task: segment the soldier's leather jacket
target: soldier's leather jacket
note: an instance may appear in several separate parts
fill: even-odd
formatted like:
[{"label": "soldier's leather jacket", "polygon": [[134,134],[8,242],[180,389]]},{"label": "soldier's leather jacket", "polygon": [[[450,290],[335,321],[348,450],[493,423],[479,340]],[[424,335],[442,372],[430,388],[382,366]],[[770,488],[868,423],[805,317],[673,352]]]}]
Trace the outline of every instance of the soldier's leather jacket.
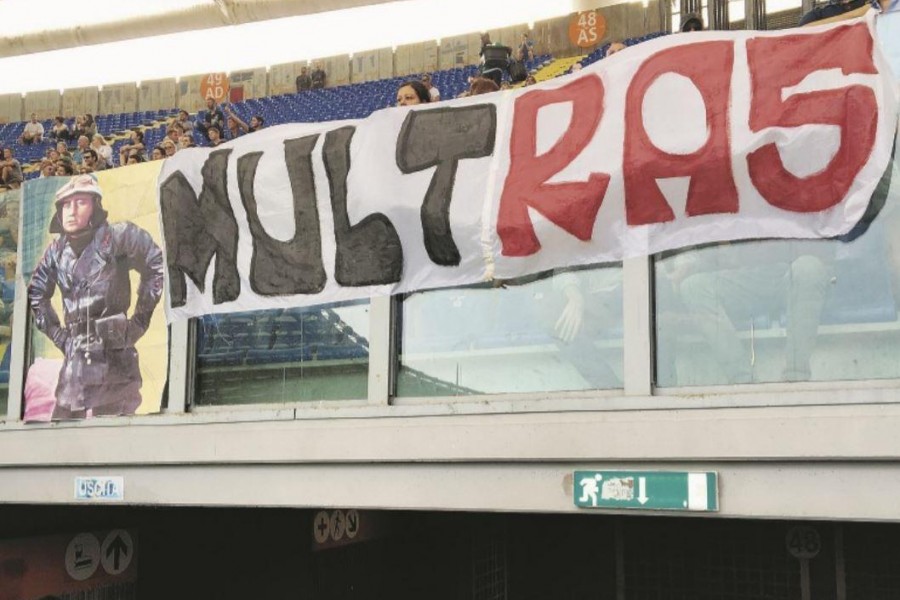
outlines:
[{"label": "soldier's leather jacket", "polygon": [[[163,285],[163,259],[161,250],[146,231],[129,222],[111,224],[104,222],[95,228],[91,240],[78,257],[64,233],[51,243],[33,274],[28,291],[28,298],[37,328],[48,336],[65,355],[57,392],[57,404],[76,410],[112,403],[125,388],[139,389],[141,381],[135,343],[147,329],[154,309],[161,298]],[[129,273],[133,269],[140,275],[136,306],[130,318],[125,318],[133,298]],[[62,297],[63,324],[50,302],[57,287]],[[112,321],[122,324],[116,335],[110,335],[111,328],[103,325]]]}]

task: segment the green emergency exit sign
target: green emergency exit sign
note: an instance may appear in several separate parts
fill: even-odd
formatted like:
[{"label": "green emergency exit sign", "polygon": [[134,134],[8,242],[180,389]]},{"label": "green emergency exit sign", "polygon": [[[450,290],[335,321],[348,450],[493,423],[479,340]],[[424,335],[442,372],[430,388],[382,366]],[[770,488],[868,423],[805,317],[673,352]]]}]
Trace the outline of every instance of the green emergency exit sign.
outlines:
[{"label": "green emergency exit sign", "polygon": [[574,501],[576,506],[582,508],[604,508],[658,510],[718,511],[718,497],[717,474],[713,472],[620,471],[574,471]]}]

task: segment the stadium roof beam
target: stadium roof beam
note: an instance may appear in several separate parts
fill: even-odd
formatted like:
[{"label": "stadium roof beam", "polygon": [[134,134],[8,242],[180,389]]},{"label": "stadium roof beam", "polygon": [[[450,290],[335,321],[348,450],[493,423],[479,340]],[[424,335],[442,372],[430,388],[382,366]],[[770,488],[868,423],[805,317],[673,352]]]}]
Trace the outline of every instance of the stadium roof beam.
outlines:
[{"label": "stadium roof beam", "polygon": [[107,21],[86,21],[82,23],[69,23],[64,27],[27,31],[0,38],[0,57],[14,56],[165,34],[243,24],[281,18],[326,12],[385,3],[390,0],[197,0],[196,4],[165,12]]}]

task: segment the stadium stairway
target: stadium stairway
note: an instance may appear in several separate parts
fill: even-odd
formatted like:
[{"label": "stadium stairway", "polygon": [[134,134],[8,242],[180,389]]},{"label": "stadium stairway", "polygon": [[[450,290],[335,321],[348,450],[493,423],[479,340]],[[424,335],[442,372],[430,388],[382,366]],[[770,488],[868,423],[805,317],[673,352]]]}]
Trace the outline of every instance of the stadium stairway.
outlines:
[{"label": "stadium stairway", "polygon": [[562,58],[552,60],[549,64],[541,68],[534,74],[536,81],[540,82],[555,78],[569,72],[573,65],[587,57],[583,56],[575,56],[573,57]]}]

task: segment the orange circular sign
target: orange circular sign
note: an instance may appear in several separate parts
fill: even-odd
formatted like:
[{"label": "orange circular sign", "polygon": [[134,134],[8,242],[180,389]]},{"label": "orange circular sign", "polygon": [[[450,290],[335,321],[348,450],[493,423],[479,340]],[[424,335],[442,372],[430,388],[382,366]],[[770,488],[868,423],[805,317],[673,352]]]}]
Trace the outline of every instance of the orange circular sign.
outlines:
[{"label": "orange circular sign", "polygon": [[571,43],[579,47],[584,48],[595,46],[605,37],[606,25],[605,19],[599,11],[594,10],[592,11],[581,12],[572,16],[569,24],[568,33]]},{"label": "orange circular sign", "polygon": [[203,76],[200,87],[200,93],[204,100],[212,98],[218,103],[225,101],[228,97],[229,93],[229,81],[228,76],[224,73],[212,73]]}]

